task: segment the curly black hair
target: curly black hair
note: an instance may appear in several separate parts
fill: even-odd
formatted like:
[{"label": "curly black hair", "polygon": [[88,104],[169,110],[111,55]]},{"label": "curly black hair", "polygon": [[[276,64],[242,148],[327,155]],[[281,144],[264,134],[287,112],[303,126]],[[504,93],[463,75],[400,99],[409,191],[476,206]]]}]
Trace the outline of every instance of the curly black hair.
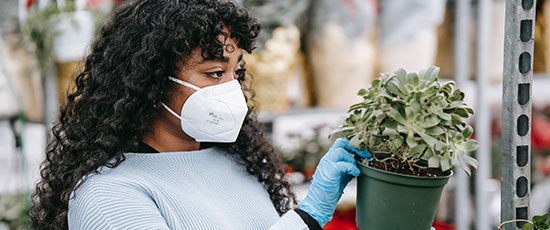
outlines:
[{"label": "curly black hair", "polygon": [[[170,83],[167,76],[176,76],[196,48],[202,49],[204,58],[214,59],[223,56],[223,44],[218,39],[219,35],[228,36],[222,29],[226,26],[237,43],[238,47],[250,53],[261,28],[256,19],[250,17],[245,9],[232,3],[213,0],[139,0],[129,2],[118,8],[102,29],[86,57],[83,71],[77,75],[73,92],[68,95],[68,100],[60,110],[59,118],[52,130],[53,136],[46,149],[46,157],[41,166],[41,179],[36,186],[30,213],[32,229],[67,229],[67,217],[69,196],[82,183],[76,183],[87,175],[97,173],[100,166],[117,167],[125,158],[123,153],[135,150],[145,135],[151,132],[152,124],[161,114],[161,102],[168,101],[174,95],[175,85]],[[201,143],[201,148],[216,145],[238,155],[247,171],[265,186],[276,209],[280,215],[296,204],[295,197],[285,177],[283,164],[264,133],[262,124],[258,122],[254,112],[248,113],[236,142],[231,144]],[[251,93],[247,93],[247,100],[251,100]],[[245,93],[251,91],[244,86]]]}]

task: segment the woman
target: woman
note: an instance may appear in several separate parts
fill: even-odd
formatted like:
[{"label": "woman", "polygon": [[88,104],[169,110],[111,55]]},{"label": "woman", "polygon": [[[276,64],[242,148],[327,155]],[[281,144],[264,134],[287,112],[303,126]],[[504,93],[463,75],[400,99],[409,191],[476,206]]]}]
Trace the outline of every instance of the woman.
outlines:
[{"label": "woman", "polygon": [[68,96],[68,101],[62,109],[41,169],[41,181],[37,184],[31,215],[33,228],[38,229],[310,229],[318,229],[330,220],[343,189],[352,177],[359,174],[345,139],[338,139],[319,165],[308,194],[295,210],[291,208],[296,202],[284,173],[283,166],[248,106],[240,84],[246,78],[242,52],[251,52],[260,28],[258,22],[247,14],[246,10],[231,3],[212,0],[140,0],[131,2],[119,8],[101,31],[86,60],[84,71],[76,77],[76,91]]}]

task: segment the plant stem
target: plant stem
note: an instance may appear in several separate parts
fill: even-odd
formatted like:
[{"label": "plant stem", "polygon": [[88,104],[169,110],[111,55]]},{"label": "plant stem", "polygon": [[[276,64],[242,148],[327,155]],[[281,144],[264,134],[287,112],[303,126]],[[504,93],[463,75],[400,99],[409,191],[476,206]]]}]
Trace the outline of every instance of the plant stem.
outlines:
[{"label": "plant stem", "polygon": [[517,222],[527,222],[532,224],[534,223],[528,220],[520,219],[516,219],[518,220],[510,220],[503,222],[499,225],[498,229],[501,230],[503,225],[510,223]]}]

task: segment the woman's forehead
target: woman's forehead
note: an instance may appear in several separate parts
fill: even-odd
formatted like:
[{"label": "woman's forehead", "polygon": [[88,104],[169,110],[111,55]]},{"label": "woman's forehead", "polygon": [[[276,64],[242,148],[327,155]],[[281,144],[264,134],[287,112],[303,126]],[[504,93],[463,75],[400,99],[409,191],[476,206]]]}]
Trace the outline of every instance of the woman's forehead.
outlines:
[{"label": "woman's forehead", "polygon": [[189,64],[201,64],[211,62],[229,62],[233,63],[236,59],[237,62],[242,60],[243,56],[242,50],[237,45],[236,41],[232,38],[227,38],[223,46],[223,52],[222,56],[218,57],[209,58],[208,56],[203,56],[208,54],[203,52],[203,49],[199,47],[194,50],[191,55],[187,62]]}]

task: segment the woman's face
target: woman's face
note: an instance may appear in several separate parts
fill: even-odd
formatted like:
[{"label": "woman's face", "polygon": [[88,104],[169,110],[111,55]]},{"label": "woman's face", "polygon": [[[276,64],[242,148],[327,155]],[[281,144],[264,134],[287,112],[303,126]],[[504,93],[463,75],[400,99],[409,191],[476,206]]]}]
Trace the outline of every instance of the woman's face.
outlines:
[{"label": "woman's face", "polygon": [[[192,52],[191,56],[186,59],[186,64],[181,67],[181,72],[176,77],[197,87],[202,88],[227,82],[236,79],[244,70],[243,54],[241,49],[238,48],[235,40],[230,37],[229,31],[225,30],[228,35],[227,40],[222,36],[218,37],[224,45],[223,60],[216,59],[212,60],[205,60],[202,56],[202,49],[198,48]],[[179,114],[183,105],[189,96],[195,92],[195,90],[185,86],[173,82],[173,84],[177,84],[175,92],[167,105]],[[194,140],[181,130],[180,120],[175,117],[164,110],[163,117],[169,122],[168,126],[172,128],[171,132],[176,135],[187,140]]]}]

